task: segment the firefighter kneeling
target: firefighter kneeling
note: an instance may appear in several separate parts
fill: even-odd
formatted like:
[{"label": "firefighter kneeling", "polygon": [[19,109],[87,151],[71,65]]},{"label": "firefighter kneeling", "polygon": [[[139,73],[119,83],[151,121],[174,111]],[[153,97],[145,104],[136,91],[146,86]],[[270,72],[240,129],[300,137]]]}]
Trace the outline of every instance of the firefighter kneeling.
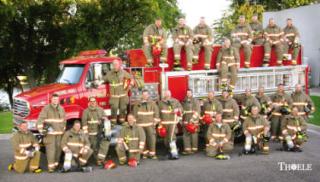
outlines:
[{"label": "firefighter kneeling", "polygon": [[259,150],[264,154],[269,154],[269,143],[268,145],[269,139],[269,133],[270,127],[267,121],[264,117],[259,114],[259,109],[256,105],[251,108],[251,116],[247,117],[243,124],[243,128],[245,136],[244,154],[254,153],[258,150]]},{"label": "firefighter kneeling", "polygon": [[134,116],[135,115],[129,114],[127,117],[127,123],[124,124],[120,132],[120,134],[116,148],[116,150],[119,160],[120,165],[124,165],[126,162],[131,167],[136,167],[139,163],[140,157],[143,151],[145,144],[146,137],[145,136],[144,130],[140,127],[136,125],[136,120]]},{"label": "firefighter kneeling", "polygon": [[207,156],[211,157],[215,157],[216,159],[225,160],[230,159],[230,156],[224,153],[230,152],[233,148],[233,142],[231,138],[232,131],[231,130],[228,124],[222,123],[222,115],[219,113],[217,113],[215,118],[215,122],[210,124],[210,125],[207,132],[207,138],[209,142],[209,144],[207,144],[206,150]]},{"label": "firefighter kneeling", "polygon": [[300,116],[298,114],[298,107],[294,106],[292,110],[292,114],[288,116],[285,117],[282,121],[282,133],[284,140],[283,144],[284,148],[285,151],[302,152],[301,147],[301,146],[307,139],[306,131],[307,127],[306,121]]},{"label": "firefighter kneeling", "polygon": [[61,147],[65,154],[65,158],[62,172],[80,171],[85,172],[91,172],[92,168],[91,167],[87,167],[87,161],[91,156],[93,154],[93,150],[90,148],[90,144],[89,140],[88,135],[85,134],[83,130],[81,130],[81,125],[80,121],[76,120],[73,125],[72,129],[68,130],[63,136],[61,142]]}]

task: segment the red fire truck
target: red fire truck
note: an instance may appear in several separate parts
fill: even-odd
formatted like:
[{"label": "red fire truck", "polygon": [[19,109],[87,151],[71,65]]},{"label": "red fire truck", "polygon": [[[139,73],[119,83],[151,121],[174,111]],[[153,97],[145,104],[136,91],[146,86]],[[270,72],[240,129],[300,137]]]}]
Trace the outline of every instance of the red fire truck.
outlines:
[{"label": "red fire truck", "polygon": [[[55,82],[50,84],[44,85],[19,94],[14,99],[13,112],[15,125],[23,121],[27,121],[29,129],[36,132],[36,122],[42,107],[49,103],[50,94],[56,93],[60,95],[60,102],[66,112],[67,121],[72,121],[81,118],[82,112],[87,106],[89,96],[96,96],[99,105],[105,109],[106,114],[110,115],[108,85],[103,82],[102,76],[112,69],[112,61],[121,58],[117,57],[106,57],[106,51],[102,50],[82,51],[76,56],[60,62],[61,72]],[[195,97],[200,99],[207,96],[208,91],[215,90],[218,96],[221,92],[218,87],[218,74],[215,68],[217,55],[221,46],[215,45],[212,57],[211,66],[211,70],[204,70],[204,54],[203,49],[200,53],[200,58],[199,63],[195,64],[192,71],[172,71],[173,65],[173,50],[169,47],[168,54],[168,68],[159,67],[159,59],[155,58],[154,62],[155,67],[145,68],[146,59],[141,49],[127,51],[128,60],[124,66],[127,71],[134,75],[140,75],[144,82],[144,88],[150,91],[151,98],[155,100],[160,99],[164,90],[168,89],[172,91],[172,96],[180,100],[184,98],[188,88],[192,89]],[[286,91],[291,91],[293,86],[298,83],[302,84],[308,93],[308,76],[309,70],[308,65],[301,65],[301,50],[300,52],[297,66],[291,66],[289,61],[284,61],[285,66],[275,67],[275,52],[272,50],[270,67],[261,67],[264,53],[262,46],[254,46],[251,61],[251,68],[239,68],[238,79],[234,94],[243,93],[246,88],[251,88],[253,93],[256,92],[259,86],[264,86],[267,93],[275,92],[277,84],[284,83]],[[139,99],[141,92],[138,88],[132,88],[130,94],[130,101],[134,102]],[[186,67],[185,52],[182,51],[182,66]],[[244,58],[243,51],[241,51],[241,67],[244,65]]]}]

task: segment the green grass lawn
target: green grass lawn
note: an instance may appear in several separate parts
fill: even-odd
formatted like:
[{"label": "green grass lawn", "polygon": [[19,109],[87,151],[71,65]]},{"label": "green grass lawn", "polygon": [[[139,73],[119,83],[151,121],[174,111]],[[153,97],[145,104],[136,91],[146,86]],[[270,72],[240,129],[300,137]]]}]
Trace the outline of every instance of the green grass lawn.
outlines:
[{"label": "green grass lawn", "polygon": [[311,96],[311,98],[313,101],[315,105],[316,111],[310,119],[309,122],[316,125],[320,126],[320,97],[318,96]]},{"label": "green grass lawn", "polygon": [[13,125],[12,118],[12,113],[10,112],[1,112],[0,115],[0,134],[7,133],[11,133]]}]

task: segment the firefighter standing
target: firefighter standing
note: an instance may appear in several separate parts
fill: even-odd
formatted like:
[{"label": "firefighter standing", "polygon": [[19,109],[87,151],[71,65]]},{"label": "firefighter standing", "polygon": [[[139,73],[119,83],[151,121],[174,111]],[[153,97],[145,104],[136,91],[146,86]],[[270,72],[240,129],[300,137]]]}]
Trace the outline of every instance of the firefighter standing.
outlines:
[{"label": "firefighter standing", "polygon": [[222,122],[222,117],[221,113],[217,113],[215,117],[215,122],[210,124],[210,125],[206,134],[208,142],[210,143],[207,144],[206,151],[207,156],[211,157],[215,157],[217,159],[226,159],[231,158],[228,156],[224,154],[227,153],[234,149],[233,148],[232,132],[229,125],[225,123]]},{"label": "firefighter standing", "polygon": [[208,114],[212,117],[210,118],[215,118],[215,115],[218,113],[222,113],[223,108],[219,100],[215,98],[215,94],[214,91],[210,91],[208,94],[208,98],[204,101],[203,106],[203,111],[202,115],[204,116],[204,115]]},{"label": "firefighter standing", "polygon": [[258,106],[252,106],[251,111],[251,115],[246,118],[243,124],[243,129],[245,137],[244,152],[246,154],[250,153],[254,153],[257,151],[255,150],[259,150],[264,154],[269,154],[269,143],[268,145],[269,137],[268,138],[269,134],[270,127],[268,122],[264,117],[259,114],[259,110]]},{"label": "firefighter standing", "polygon": [[289,49],[293,49],[293,53],[291,59],[292,66],[297,64],[297,58],[299,53],[300,43],[300,35],[298,29],[294,26],[291,18],[288,18],[287,20],[287,24],[283,31],[285,39],[283,49],[283,54],[285,59],[288,59],[289,55],[288,53]]},{"label": "firefighter standing", "polygon": [[102,123],[101,123],[104,117],[104,110],[100,107],[97,105],[97,101],[96,100],[94,97],[90,97],[89,100],[89,105],[87,109],[85,109],[82,115],[82,128],[85,134],[88,134],[90,143],[91,144],[90,148],[92,149],[94,153],[93,154],[95,158],[96,159],[97,159],[98,147],[98,134]]},{"label": "firefighter standing", "polygon": [[9,165],[9,170],[14,170],[19,173],[23,173],[29,170],[29,171],[35,173],[39,173],[43,171],[39,168],[40,158],[40,150],[39,152],[40,147],[38,141],[33,134],[29,130],[28,132],[27,124],[26,122],[22,122],[19,126],[19,131],[16,132],[11,139],[12,144],[14,151],[14,155],[15,161],[14,163]]},{"label": "firefighter standing", "polygon": [[174,30],[172,34],[173,34],[173,38],[174,42],[173,47],[174,53],[174,57],[175,63],[174,61],[175,70],[183,70],[183,68],[181,66],[181,60],[180,53],[182,48],[184,47],[186,52],[187,64],[187,69],[190,70],[192,69],[192,53],[193,55],[192,49],[193,45],[192,41],[193,37],[193,33],[191,28],[185,24],[185,19],[186,18],[183,17],[179,18],[179,23],[178,25]]},{"label": "firefighter standing", "polygon": [[[124,124],[120,132],[120,135],[117,141],[118,141],[116,148],[116,150],[119,160],[120,164],[123,165],[131,160],[135,160],[137,164],[138,163],[139,163],[141,153],[143,152],[146,138],[145,133],[142,128],[136,125],[136,120],[133,114],[128,114],[127,119],[127,123]],[[127,157],[126,152],[128,152],[128,156]]]},{"label": "firefighter standing", "polygon": [[252,89],[247,88],[246,90],[245,88],[245,93],[238,96],[236,99],[240,104],[241,102],[240,109],[241,107],[240,117],[243,121],[247,118],[246,117],[250,115],[251,109],[253,106],[257,106],[259,109],[260,111],[260,104],[256,98],[252,95],[251,90]]},{"label": "firefighter standing", "polygon": [[283,36],[283,32],[280,27],[278,27],[275,23],[275,21],[272,17],[271,19],[270,17],[268,26],[264,29],[265,42],[264,45],[264,57],[263,66],[267,67],[268,66],[269,66],[271,51],[272,47],[275,47],[277,59],[277,65],[282,65],[282,61],[283,41],[284,41]]},{"label": "firefighter standing", "polygon": [[[239,51],[236,51],[234,47],[231,47],[231,43],[229,39],[225,39],[223,46],[220,50],[217,57],[217,61],[216,66],[219,72],[219,73],[221,88],[224,89],[227,87],[228,79],[230,81],[229,84],[230,89],[234,90],[236,82],[237,78],[237,73],[238,69],[240,66],[240,58],[238,52]],[[229,79],[229,73],[231,78]]]},{"label": "firefighter standing", "polygon": [[251,55],[252,51],[251,49],[252,35],[252,31],[250,27],[250,25],[246,24],[244,16],[240,16],[239,19],[239,23],[236,27],[231,33],[232,41],[232,45],[235,49],[236,50],[238,55],[240,54],[240,48],[242,48],[244,49],[245,61],[245,67],[248,68],[250,67]]},{"label": "firefighter standing", "polygon": [[192,91],[188,89],[186,98],[184,99],[182,103],[183,111],[183,117],[182,122],[183,120],[183,138],[184,150],[184,154],[190,154],[194,153],[198,151],[198,136],[199,128],[198,130],[199,125],[200,107],[200,105],[197,99],[193,98]]},{"label": "firefighter standing", "polygon": [[295,88],[295,90],[291,95],[292,101],[292,105],[297,107],[298,109],[298,115],[304,118],[306,122],[308,120],[308,116],[307,115],[314,112],[315,111],[315,107],[313,102],[310,97],[311,96],[306,95],[302,90],[302,88],[300,84],[297,84]]},{"label": "firefighter standing", "polygon": [[152,159],[157,159],[156,152],[156,133],[155,126],[160,122],[159,113],[159,109],[156,103],[149,98],[149,93],[147,90],[143,90],[142,93],[142,98],[140,102],[133,107],[133,114],[134,114],[137,121],[136,120],[136,125],[142,128],[145,133],[146,137],[146,143],[145,148],[143,152],[143,157],[145,158],[149,157]]},{"label": "firefighter standing", "polygon": [[44,135],[44,137],[43,142],[46,148],[46,152],[48,163],[48,168],[49,172],[54,172],[54,170],[58,167],[61,154],[61,141],[62,135],[63,135],[66,128],[65,112],[61,105],[59,103],[59,97],[57,94],[53,94],[51,99],[51,103],[43,108],[40,113],[37,124],[38,129],[40,133]]},{"label": "firefighter standing", "polygon": [[253,37],[252,44],[255,45],[262,45],[264,44],[263,33],[263,27],[261,23],[259,22],[258,18],[258,14],[254,14],[252,17],[252,21],[251,21],[250,25],[252,32]]},{"label": "firefighter standing", "polygon": [[109,83],[110,87],[110,98],[109,103],[111,107],[111,122],[114,124],[118,123],[117,122],[117,113],[119,109],[119,120],[121,124],[125,121],[125,117],[127,113],[127,107],[129,102],[128,91],[130,87],[133,82],[131,75],[126,71],[122,69],[120,60],[114,60],[113,63],[113,70],[109,71],[105,77],[105,81]]},{"label": "firefighter standing", "polygon": [[295,105],[292,109],[292,111],[291,115],[284,117],[282,123],[281,130],[282,128],[282,133],[284,140],[284,144],[283,142],[284,148],[285,150],[290,151],[298,152],[302,152],[301,147],[301,146],[307,139],[306,132],[307,128],[307,124],[305,120],[300,116],[298,115],[299,109]]},{"label": "firefighter standing", "polygon": [[74,122],[73,126],[70,130],[66,131],[62,138],[61,143],[61,148],[64,152],[66,157],[68,153],[72,155],[72,164],[76,169],[79,168],[83,170],[84,170],[88,160],[93,153],[93,151],[90,147],[90,142],[87,134],[82,130],[81,129],[81,122],[77,120]]},{"label": "firefighter standing", "polygon": [[153,57],[154,49],[156,49],[159,51],[161,51],[160,60],[164,64],[167,60],[167,52],[166,41],[167,37],[166,32],[163,28],[162,26],[162,22],[160,18],[155,19],[155,23],[150,25],[144,30],[143,35],[143,40],[144,44],[143,49],[145,56],[146,54],[147,62],[147,66],[150,67],[153,65]]},{"label": "firefighter standing", "polygon": [[193,58],[195,63],[197,63],[199,60],[199,53],[202,47],[204,48],[205,58],[205,69],[208,70],[210,69],[211,56],[212,52],[212,46],[213,42],[212,31],[210,27],[206,24],[204,16],[200,18],[200,23],[195,27],[193,31],[194,37],[193,41],[194,49]]},{"label": "firefighter standing", "polygon": [[281,121],[285,115],[289,114],[291,109],[292,101],[291,97],[287,94],[285,93],[283,84],[279,84],[278,87],[277,92],[271,96],[271,97],[273,108],[271,115],[270,122],[271,120],[271,139],[275,140],[282,139],[281,134]]},{"label": "firefighter standing", "polygon": [[271,111],[272,107],[272,103],[270,97],[264,93],[264,87],[259,87],[258,92],[258,94],[256,94],[256,97],[259,102],[261,107],[260,112],[261,115],[265,118],[267,118],[269,112]]}]

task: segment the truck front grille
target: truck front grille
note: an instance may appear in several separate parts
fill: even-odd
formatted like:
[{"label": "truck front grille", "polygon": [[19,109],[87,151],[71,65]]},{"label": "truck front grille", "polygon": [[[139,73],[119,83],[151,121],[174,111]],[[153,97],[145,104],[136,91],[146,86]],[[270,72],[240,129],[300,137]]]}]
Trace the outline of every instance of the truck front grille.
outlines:
[{"label": "truck front grille", "polygon": [[24,118],[29,115],[30,111],[28,102],[21,99],[14,99],[13,106],[13,112],[14,116],[18,116]]}]

